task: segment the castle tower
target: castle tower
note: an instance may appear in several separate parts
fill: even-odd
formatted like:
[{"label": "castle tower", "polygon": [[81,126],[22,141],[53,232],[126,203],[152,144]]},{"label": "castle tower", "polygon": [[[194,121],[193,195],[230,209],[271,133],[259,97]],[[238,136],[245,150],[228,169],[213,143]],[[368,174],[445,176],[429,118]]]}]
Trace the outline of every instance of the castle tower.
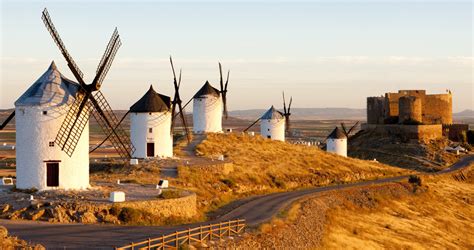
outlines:
[{"label": "castle tower", "polygon": [[207,80],[206,82],[198,92],[194,95],[193,100],[193,133],[207,133],[212,132],[217,133],[222,132],[222,120],[223,104],[220,92],[219,90],[211,86]]},{"label": "castle tower", "polygon": [[423,121],[423,115],[422,100],[420,97],[412,96],[402,96],[399,100],[399,122],[400,124],[411,123],[422,123]]},{"label": "castle tower", "polygon": [[80,85],[64,77],[58,70],[53,61],[47,70],[15,103],[16,125],[16,164],[17,188],[24,189],[35,188],[39,190],[60,189],[85,189],[89,187],[89,127],[87,123],[71,158],[55,144],[55,139],[63,121],[78,92]]},{"label": "castle tower", "polygon": [[337,126],[328,137],[327,140],[327,147],[326,151],[332,153],[345,157],[347,157],[347,138],[345,134],[344,134]]},{"label": "castle tower", "polygon": [[274,140],[285,141],[285,118],[282,113],[277,111],[273,106],[263,114],[260,121],[260,132],[263,137]]},{"label": "castle tower", "polygon": [[130,109],[130,131],[131,141],[136,149],[131,157],[137,158],[158,157],[173,157],[173,140],[171,132],[171,121],[172,117],[171,110],[171,98],[168,96],[162,95],[154,91],[153,87],[151,85],[149,89]]}]

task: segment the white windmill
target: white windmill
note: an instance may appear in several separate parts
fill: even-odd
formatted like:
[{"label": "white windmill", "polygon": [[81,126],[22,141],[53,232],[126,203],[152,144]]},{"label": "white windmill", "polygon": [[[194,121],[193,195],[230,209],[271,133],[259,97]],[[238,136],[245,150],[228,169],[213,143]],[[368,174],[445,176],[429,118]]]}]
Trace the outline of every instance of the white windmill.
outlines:
[{"label": "white windmill", "polygon": [[345,133],[337,127],[330,133],[331,134],[327,137],[326,141],[327,139],[326,151],[332,153],[345,157],[347,157],[347,138],[346,133]]},{"label": "white windmill", "polygon": [[223,83],[222,68],[219,62],[220,80],[220,90],[213,88],[207,80],[200,90],[193,96],[193,133],[199,133],[222,132],[222,115],[227,119],[227,101],[226,97],[230,71],[228,72],[225,84]]},{"label": "white windmill", "polygon": [[17,136],[16,158],[17,162],[17,187],[22,189],[35,188],[39,190],[54,189],[83,189],[89,187],[89,118],[92,114],[121,157],[128,158],[135,148],[129,142],[128,136],[120,125],[116,116],[104,96],[99,90],[121,43],[117,29],[115,30],[97,69],[96,74],[91,84],[86,84],[83,78],[83,74],[67,50],[63,42],[54,26],[46,9],[42,13],[43,21],[67,62],[69,68],[76,79],[77,83],[65,78],[57,69],[53,62],[48,69],[15,103],[15,110],[0,127],[1,130],[7,122],[16,116]]},{"label": "white windmill", "polygon": [[56,145],[55,138],[78,92],[80,85],[64,77],[58,70],[53,61],[47,70],[15,103],[16,129],[16,154],[17,188],[24,189],[35,188],[40,190],[60,188],[69,189],[84,189],[89,187],[89,137],[88,124],[86,124],[73,153],[70,157]]},{"label": "white windmill", "polygon": [[265,138],[274,140],[285,141],[285,132],[289,130],[290,124],[290,117],[291,113],[290,113],[292,101],[292,97],[291,96],[288,108],[286,107],[286,103],[284,93],[283,94],[283,106],[284,112],[277,111],[273,106],[268,110],[259,118],[243,131],[245,132],[249,129],[259,121],[260,121],[260,134]]},{"label": "white windmill", "polygon": [[134,104],[130,107],[130,136],[132,144],[134,145],[136,149],[132,156],[134,158],[144,158],[157,156],[162,158],[173,156],[173,141],[171,131],[172,114],[171,113],[171,97],[156,93],[151,85],[149,90]]}]

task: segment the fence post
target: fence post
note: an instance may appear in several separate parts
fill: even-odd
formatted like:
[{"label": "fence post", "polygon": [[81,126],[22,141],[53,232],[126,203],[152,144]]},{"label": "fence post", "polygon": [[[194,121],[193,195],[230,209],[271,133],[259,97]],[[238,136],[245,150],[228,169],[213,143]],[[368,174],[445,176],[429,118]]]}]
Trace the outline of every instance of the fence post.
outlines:
[{"label": "fence post", "polygon": [[131,249],[134,250],[134,244],[135,243],[131,242]]},{"label": "fence post", "polygon": [[146,249],[150,249],[151,247],[151,241],[149,237],[148,240],[148,248]]},{"label": "fence post", "polygon": [[162,237],[161,241],[162,249],[166,248],[165,247],[165,243],[164,236],[163,234],[162,236],[161,239]]},{"label": "fence post", "polygon": [[200,225],[200,237],[199,238],[201,244],[202,242],[202,225]]},{"label": "fence post", "polygon": [[219,225],[219,239],[221,239],[221,232],[222,226],[222,222],[220,222]]},{"label": "fence post", "polygon": [[209,240],[212,241],[212,230],[213,232],[212,228],[212,224],[209,224]]},{"label": "fence post", "polygon": [[231,222],[229,219],[228,224],[228,235],[230,238],[231,234]]},{"label": "fence post", "polygon": [[188,228],[188,245],[192,244],[191,243],[191,230],[192,229]]},{"label": "fence post", "polygon": [[176,230],[175,235],[175,239],[176,249],[180,248],[179,247],[178,230],[177,232]]}]

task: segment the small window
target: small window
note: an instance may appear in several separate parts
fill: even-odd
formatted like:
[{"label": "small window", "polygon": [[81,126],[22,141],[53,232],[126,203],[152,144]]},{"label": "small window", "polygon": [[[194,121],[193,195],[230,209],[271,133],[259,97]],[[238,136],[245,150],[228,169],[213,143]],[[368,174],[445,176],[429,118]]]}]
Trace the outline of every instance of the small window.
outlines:
[{"label": "small window", "polygon": [[54,147],[54,141],[50,141],[49,143],[49,147]]},{"label": "small window", "polygon": [[149,111],[149,115],[152,115],[151,111],[150,113]]},{"label": "small window", "polygon": [[266,137],[269,139],[271,139],[271,136],[269,135]]},{"label": "small window", "polygon": [[154,131],[152,130],[154,129],[150,128],[148,129],[149,133],[152,133]]},{"label": "small window", "polygon": [[270,131],[270,129],[267,130]]},{"label": "small window", "polygon": [[43,111],[43,113],[42,111],[43,115],[47,115],[47,111]]}]

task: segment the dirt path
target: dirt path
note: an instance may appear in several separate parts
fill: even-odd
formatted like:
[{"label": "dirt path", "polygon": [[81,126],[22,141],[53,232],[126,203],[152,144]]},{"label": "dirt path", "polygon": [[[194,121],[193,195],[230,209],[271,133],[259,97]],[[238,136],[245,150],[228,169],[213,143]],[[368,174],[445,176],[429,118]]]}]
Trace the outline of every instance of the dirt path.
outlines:
[{"label": "dirt path", "polygon": [[[235,206],[230,209],[225,207],[216,213],[224,214],[210,221],[186,225],[163,227],[131,226],[99,225],[67,224],[54,224],[43,222],[21,221],[0,220],[0,224],[6,227],[12,234],[28,241],[42,244],[49,248],[81,248],[111,249],[112,247],[139,241],[151,237],[158,237],[164,234],[201,225],[238,218],[242,218],[246,219],[249,225],[255,225],[268,220],[282,209],[294,201],[308,195],[333,190],[340,190],[355,187],[361,187],[376,184],[380,184],[403,180],[407,176],[398,176],[389,178],[356,183],[313,188],[282,193],[278,193],[255,197],[246,200],[245,202],[239,201],[228,206]],[[451,172],[465,167],[474,162],[474,155],[470,155],[462,159],[448,169],[435,174],[442,174]]]}]

